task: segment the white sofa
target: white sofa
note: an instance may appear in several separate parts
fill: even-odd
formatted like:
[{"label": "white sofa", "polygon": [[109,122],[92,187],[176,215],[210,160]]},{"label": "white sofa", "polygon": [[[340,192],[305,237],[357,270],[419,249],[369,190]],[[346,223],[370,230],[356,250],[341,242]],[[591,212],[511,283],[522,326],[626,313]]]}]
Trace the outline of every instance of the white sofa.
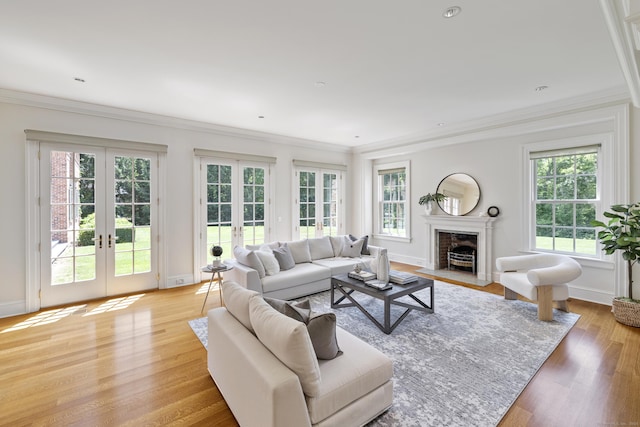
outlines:
[{"label": "white sofa", "polygon": [[[358,247],[360,240],[364,245],[364,239],[358,239],[354,241],[348,236],[344,235],[285,242],[275,242],[259,246],[247,246],[242,255],[238,254],[236,247],[236,258],[224,262],[234,268],[224,273],[224,279],[236,282],[251,290],[258,292],[269,297],[288,300],[330,289],[332,275],[347,273],[352,270],[357,263],[365,267],[369,267],[380,248],[372,245],[367,245],[366,254],[362,254]],[[272,275],[264,270],[264,265],[257,264],[256,257],[252,257],[247,252],[271,250],[285,246],[290,247],[296,266],[287,270],[280,270]],[[350,242],[357,247],[347,247]]]},{"label": "white sofa", "polygon": [[393,398],[392,361],[378,350],[340,328],[335,329],[338,344],[342,354],[330,360],[317,360],[306,325],[282,314],[266,303],[260,294],[228,281],[223,284],[225,306],[208,311],[208,370],[239,424],[244,427],[362,426],[390,408]]}]

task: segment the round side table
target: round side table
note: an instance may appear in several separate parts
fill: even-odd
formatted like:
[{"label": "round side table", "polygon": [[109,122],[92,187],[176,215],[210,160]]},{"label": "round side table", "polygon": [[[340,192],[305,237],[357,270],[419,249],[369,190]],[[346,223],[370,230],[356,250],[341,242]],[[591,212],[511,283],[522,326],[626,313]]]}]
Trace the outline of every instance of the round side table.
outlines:
[{"label": "round side table", "polygon": [[212,284],[217,273],[218,282],[219,294],[221,305],[224,305],[221,288],[223,282],[221,273],[225,271],[231,270],[234,266],[230,266],[223,263],[218,266],[208,265],[201,268],[201,271],[207,273],[211,273],[211,277],[208,288],[202,308],[201,313],[203,312]]}]

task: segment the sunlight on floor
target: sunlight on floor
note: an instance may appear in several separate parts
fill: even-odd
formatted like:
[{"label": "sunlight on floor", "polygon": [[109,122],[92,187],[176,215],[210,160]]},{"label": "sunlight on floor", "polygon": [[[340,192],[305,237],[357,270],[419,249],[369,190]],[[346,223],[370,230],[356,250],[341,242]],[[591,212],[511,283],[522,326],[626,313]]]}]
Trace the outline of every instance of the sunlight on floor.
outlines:
[{"label": "sunlight on floor", "polygon": [[[206,294],[210,283],[206,282],[196,291],[196,295],[202,294]],[[211,285],[211,290],[218,290],[218,284],[219,283],[215,282]]]},{"label": "sunlight on floor", "polygon": [[124,309],[130,306],[144,296],[146,294],[139,294],[125,297],[117,298],[109,300],[84,315],[85,316],[100,314],[106,312],[120,310]]},{"label": "sunlight on floor", "polygon": [[28,319],[2,331],[1,333],[3,333],[25,329],[31,327],[40,326],[53,323],[71,315],[77,311],[86,308],[86,304],[41,312]]}]

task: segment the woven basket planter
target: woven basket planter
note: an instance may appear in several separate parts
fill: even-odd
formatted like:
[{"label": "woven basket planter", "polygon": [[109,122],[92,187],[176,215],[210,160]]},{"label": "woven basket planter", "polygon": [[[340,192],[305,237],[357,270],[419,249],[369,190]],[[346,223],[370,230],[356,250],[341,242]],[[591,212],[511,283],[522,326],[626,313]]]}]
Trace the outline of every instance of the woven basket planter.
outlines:
[{"label": "woven basket planter", "polygon": [[623,324],[630,326],[636,327],[640,327],[640,303],[632,302],[625,301],[618,298],[613,298],[612,311],[617,321]]}]

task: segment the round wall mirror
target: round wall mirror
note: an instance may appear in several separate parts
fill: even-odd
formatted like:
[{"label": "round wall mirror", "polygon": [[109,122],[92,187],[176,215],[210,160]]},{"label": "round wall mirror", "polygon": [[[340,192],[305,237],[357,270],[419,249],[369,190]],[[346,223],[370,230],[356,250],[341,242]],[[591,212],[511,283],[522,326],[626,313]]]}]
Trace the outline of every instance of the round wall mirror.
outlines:
[{"label": "round wall mirror", "polygon": [[450,215],[458,216],[465,215],[472,211],[478,204],[480,197],[480,189],[478,184],[474,178],[467,174],[461,173],[453,173],[444,178],[437,187],[437,192],[445,195],[445,199],[438,202],[439,207],[445,212]]}]

